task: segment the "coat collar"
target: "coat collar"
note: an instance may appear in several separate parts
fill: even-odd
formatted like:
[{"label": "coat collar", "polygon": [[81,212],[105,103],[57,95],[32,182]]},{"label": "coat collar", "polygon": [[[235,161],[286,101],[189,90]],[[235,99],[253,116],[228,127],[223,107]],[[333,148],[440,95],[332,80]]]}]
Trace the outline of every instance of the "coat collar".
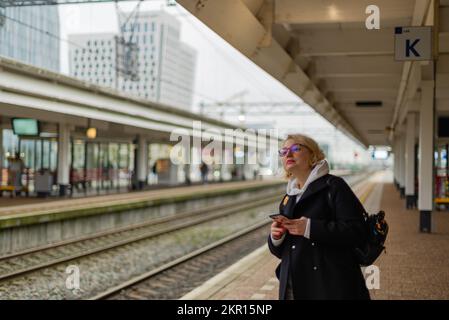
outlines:
[{"label": "coat collar", "polygon": [[323,176],[314,181],[309,185],[304,193],[298,202],[299,203],[301,202],[312,195],[327,187],[328,187],[327,181],[331,175],[327,174]]}]

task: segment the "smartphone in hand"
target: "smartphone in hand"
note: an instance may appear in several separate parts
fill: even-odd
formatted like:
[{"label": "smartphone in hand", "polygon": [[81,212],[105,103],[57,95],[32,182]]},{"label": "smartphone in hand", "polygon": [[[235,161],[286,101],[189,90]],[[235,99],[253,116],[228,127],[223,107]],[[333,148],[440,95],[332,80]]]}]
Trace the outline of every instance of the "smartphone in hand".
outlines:
[{"label": "smartphone in hand", "polygon": [[272,214],[268,216],[273,220],[280,222],[287,220],[288,218],[281,214]]}]

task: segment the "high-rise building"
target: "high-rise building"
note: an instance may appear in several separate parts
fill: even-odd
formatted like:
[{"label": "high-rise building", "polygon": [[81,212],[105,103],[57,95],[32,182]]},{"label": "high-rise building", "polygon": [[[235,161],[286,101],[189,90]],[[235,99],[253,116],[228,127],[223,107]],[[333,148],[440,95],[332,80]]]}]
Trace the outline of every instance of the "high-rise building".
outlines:
[{"label": "high-rise building", "polygon": [[0,55],[14,59],[43,68],[58,72],[60,71],[60,61],[59,14],[56,6],[37,6],[33,7],[10,7],[2,9],[1,13],[7,16],[0,20]]},{"label": "high-rise building", "polygon": [[98,85],[112,87],[116,88],[118,84],[116,74],[116,51],[115,34],[109,33],[101,33],[103,34],[75,35],[69,36],[70,46],[69,52],[70,70],[70,74],[74,76]]},{"label": "high-rise building", "polygon": [[141,12],[136,19],[131,19],[126,25],[122,26],[121,32],[125,40],[134,42],[137,46],[136,62],[136,80],[117,72],[117,68],[124,65],[120,57],[117,42],[119,35],[113,33],[73,35],[69,36],[70,44],[69,52],[70,74],[98,85],[113,87],[120,91],[130,93],[143,98],[185,109],[190,109],[193,101],[193,92],[196,58],[196,51],[180,40],[180,22],[174,17],[163,11]]}]

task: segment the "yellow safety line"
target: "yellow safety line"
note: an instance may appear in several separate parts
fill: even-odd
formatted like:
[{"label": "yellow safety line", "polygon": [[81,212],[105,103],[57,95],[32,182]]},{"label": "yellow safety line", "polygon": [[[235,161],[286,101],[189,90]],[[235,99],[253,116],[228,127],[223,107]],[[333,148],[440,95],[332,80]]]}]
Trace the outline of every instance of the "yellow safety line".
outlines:
[{"label": "yellow safety line", "polygon": [[371,182],[364,193],[359,197],[359,199],[362,204],[364,204],[370,194],[373,190],[376,184],[372,182]]}]

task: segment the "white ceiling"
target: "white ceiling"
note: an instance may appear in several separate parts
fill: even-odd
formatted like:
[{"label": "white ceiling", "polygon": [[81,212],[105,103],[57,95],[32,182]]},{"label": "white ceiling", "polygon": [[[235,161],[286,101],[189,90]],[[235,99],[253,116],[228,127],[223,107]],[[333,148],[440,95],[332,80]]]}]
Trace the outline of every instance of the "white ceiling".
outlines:
[{"label": "white ceiling", "polygon": [[[403,67],[403,63],[394,61],[394,45],[393,38],[395,26],[406,26],[412,23],[415,1],[409,0],[359,1],[344,0],[340,1],[318,0],[276,0],[275,20],[299,39],[300,56],[307,58],[306,73],[313,64],[310,74],[325,94],[330,96],[334,107],[353,127],[369,145],[377,145],[388,144],[386,127],[390,125],[392,119]],[[367,6],[374,3],[379,7],[381,20],[380,30],[366,30],[365,20],[368,15],[364,12]],[[356,101],[380,101],[384,104],[380,107],[356,107]]]},{"label": "white ceiling", "polygon": [[[412,80],[419,84],[421,78],[420,65],[394,61],[394,26],[433,25],[433,0],[218,0],[177,0],[184,6],[217,33],[266,71],[283,83],[331,122],[364,145],[390,145],[388,127],[397,127],[401,120],[400,113],[411,105],[410,99],[416,99],[420,86],[409,84]],[[439,13],[440,41],[440,54],[437,66],[437,101],[441,110],[449,109],[449,0],[441,0]],[[366,9],[372,3],[380,8],[380,30],[369,30],[365,27]],[[381,107],[356,107],[356,101],[382,101]]]}]

